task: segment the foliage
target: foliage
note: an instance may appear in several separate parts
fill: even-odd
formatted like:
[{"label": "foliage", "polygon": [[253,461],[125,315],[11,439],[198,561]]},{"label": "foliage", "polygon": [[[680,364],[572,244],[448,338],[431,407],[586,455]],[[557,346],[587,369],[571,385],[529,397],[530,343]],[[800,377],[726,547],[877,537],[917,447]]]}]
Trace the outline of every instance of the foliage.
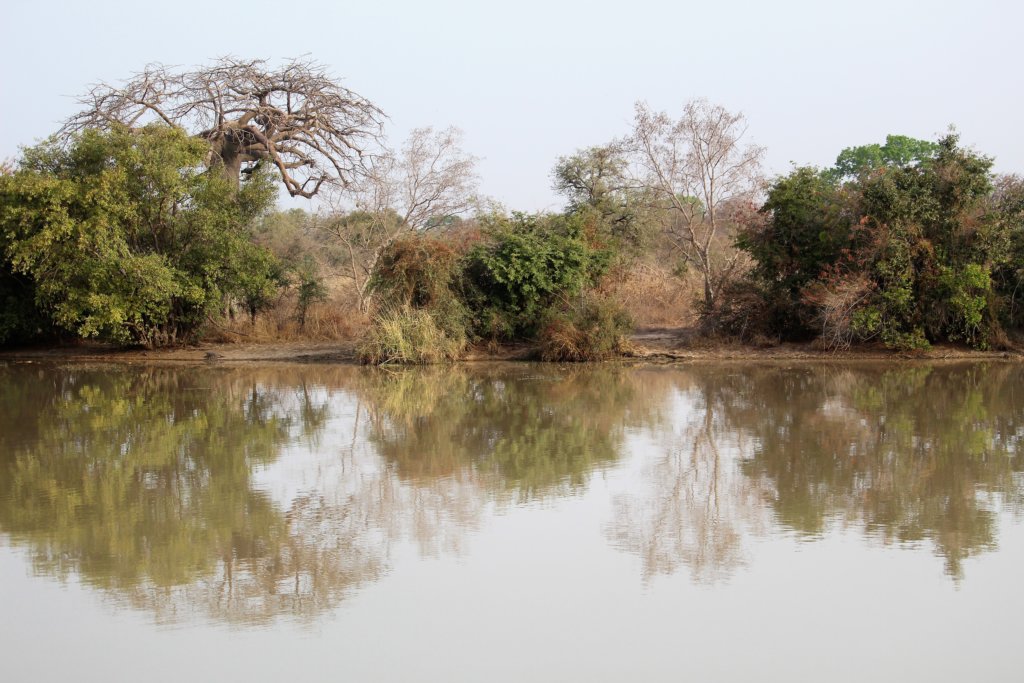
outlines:
[{"label": "foliage", "polygon": [[435,237],[413,235],[396,239],[382,252],[370,280],[369,287],[383,305],[388,307],[405,306],[416,308],[427,308],[439,305],[443,300],[452,297],[457,286],[461,255],[451,241]]},{"label": "foliage", "polygon": [[581,215],[551,215],[514,213],[510,216],[490,216],[485,223],[485,241],[472,248],[467,255],[467,304],[474,318],[473,325],[477,334],[494,338],[530,337],[536,333],[542,314],[558,302],[574,296],[593,283],[607,270],[609,251],[593,247],[584,237]]},{"label": "foliage", "polygon": [[[594,356],[607,356],[623,325],[617,317],[606,312],[609,308],[584,305],[577,312],[571,302],[607,270],[609,251],[592,245],[585,237],[588,220],[579,214],[563,215],[496,214],[484,218],[483,239],[475,233],[450,233],[443,239],[423,234],[397,238],[381,253],[369,284],[380,308],[361,355],[367,362],[432,362],[460,357],[469,338],[512,339],[535,339],[549,313],[553,316],[547,324],[583,325],[573,332]],[[592,329],[595,324],[611,325],[600,333]],[[561,319],[553,313],[557,308],[562,311]]]},{"label": "foliage", "polygon": [[877,294],[865,309],[869,315],[877,311],[878,329],[885,344],[896,348],[917,347],[939,340],[963,341],[979,347],[987,347],[995,320],[987,313],[993,263],[998,260],[1001,241],[984,204],[992,189],[989,173],[992,160],[959,148],[957,136],[951,135],[940,141],[940,150],[930,164],[894,169],[866,180],[861,191],[865,225],[875,233],[861,260],[877,285]]},{"label": "foliage", "polygon": [[[464,339],[467,335],[468,315],[461,290],[463,259],[466,247],[456,241],[428,235],[411,235],[396,239],[383,250],[369,281],[369,290],[377,298],[380,309],[395,312],[408,309],[429,311],[432,318],[449,337]],[[395,316],[391,315],[385,318],[392,322]]]},{"label": "foliage", "polygon": [[801,291],[822,275],[824,270],[838,261],[850,242],[854,218],[850,194],[829,178],[827,173],[808,167],[801,167],[774,181],[760,210],[766,219],[763,223],[752,225],[738,234],[737,246],[750,254],[756,263],[752,274],[766,289],[765,296],[773,302],[773,318],[764,322],[774,331],[788,330],[791,335],[809,331],[809,321],[812,316],[801,303]]},{"label": "foliage", "polygon": [[1020,328],[1024,321],[1024,307],[1021,302],[1024,297],[1024,178],[1012,175],[998,178],[995,185],[995,190],[990,200],[990,206],[997,232],[1003,239],[1002,251],[1006,257],[997,261],[993,270],[994,287],[999,301],[1003,302],[1001,313],[1006,324],[1014,328]]},{"label": "foliage", "polygon": [[39,337],[53,334],[52,326],[44,311],[40,310],[36,303],[36,296],[34,284],[30,279],[11,271],[10,266],[2,256],[5,251],[0,243],[0,345],[23,343]]},{"label": "foliage", "polygon": [[998,292],[993,276],[998,271],[1012,280],[1007,263],[1008,245],[1012,243],[1012,202],[992,202],[991,159],[960,147],[953,133],[934,143],[920,145],[890,137],[890,149],[881,148],[881,160],[893,165],[861,174],[840,186],[829,173],[802,168],[774,182],[762,211],[768,216],[763,227],[743,234],[738,244],[757,262],[753,274],[764,291],[767,307],[780,309],[782,316],[767,323],[776,331],[791,337],[817,330],[831,346],[845,346],[855,340],[877,338],[892,349],[919,349],[938,341],[963,342],[982,349],[1002,340]]},{"label": "foliage", "polygon": [[541,347],[541,359],[545,361],[575,362],[607,360],[621,351],[625,336],[632,330],[632,322],[628,313],[613,301],[588,292],[578,302],[563,309],[549,313],[539,331],[538,337]]},{"label": "foliage", "polygon": [[328,291],[313,259],[307,256],[303,263],[296,271],[297,282],[296,287],[296,315],[301,329],[305,327],[307,315],[310,307],[315,303],[326,300]]},{"label": "foliage", "polygon": [[239,297],[249,314],[251,323],[255,324],[257,314],[273,305],[282,289],[289,283],[282,263],[269,251],[250,242],[240,244],[231,265],[233,270],[231,290]]},{"label": "foliage", "polygon": [[582,214],[593,218],[594,234],[618,250],[635,253],[650,245],[658,225],[656,220],[658,214],[648,193],[634,187],[628,178],[628,159],[621,145],[612,144],[582,149],[571,155],[559,158],[552,173],[554,190],[567,199],[566,213]]},{"label": "foliage", "polygon": [[921,164],[935,158],[941,146],[934,142],[898,135],[888,135],[884,144],[871,144],[847,148],[838,155],[835,165],[824,173],[833,181],[847,180],[885,168],[904,168]]},{"label": "foliage", "polygon": [[[52,141],[25,151],[19,171],[0,179],[0,223],[6,255],[13,271],[32,280],[38,305],[52,315],[53,323],[81,337],[96,337],[122,344],[164,344],[191,338],[210,311],[239,286],[237,265],[244,253],[252,254],[244,227],[271,203],[274,190],[267,175],[255,172],[237,193],[222,176],[201,170],[206,145],[175,129],[153,125],[133,132],[120,128],[105,132],[85,130],[64,147]],[[272,263],[266,259],[249,267],[268,268]]]}]

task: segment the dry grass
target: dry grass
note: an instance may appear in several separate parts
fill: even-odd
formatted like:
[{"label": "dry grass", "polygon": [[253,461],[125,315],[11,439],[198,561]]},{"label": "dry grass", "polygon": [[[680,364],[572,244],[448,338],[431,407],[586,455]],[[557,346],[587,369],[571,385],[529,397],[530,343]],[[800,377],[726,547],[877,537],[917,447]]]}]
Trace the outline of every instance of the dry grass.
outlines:
[{"label": "dry grass", "polygon": [[292,291],[284,295],[273,308],[258,315],[254,325],[244,313],[233,318],[216,320],[209,326],[204,340],[217,343],[252,343],[349,341],[361,337],[369,326],[371,318],[359,309],[350,279],[334,278],[328,281],[329,295],[327,301],[313,304],[307,312],[305,326],[300,326],[297,317],[296,297]]},{"label": "dry grass", "polygon": [[608,283],[608,295],[629,312],[637,327],[678,327],[694,325],[697,315],[695,303],[700,289],[693,273],[680,277],[674,274],[670,268],[654,263],[638,262],[631,267],[613,274]]},{"label": "dry grass", "polygon": [[455,331],[447,331],[428,310],[404,307],[380,312],[375,318],[358,349],[358,355],[361,361],[373,365],[392,364],[428,364],[458,360],[464,355],[468,342],[465,334]]},{"label": "dry grass", "polygon": [[542,360],[560,362],[579,362],[604,360],[621,354],[624,339],[632,329],[631,317],[615,301],[591,294],[586,296],[579,306],[549,316],[539,332],[538,338]]}]

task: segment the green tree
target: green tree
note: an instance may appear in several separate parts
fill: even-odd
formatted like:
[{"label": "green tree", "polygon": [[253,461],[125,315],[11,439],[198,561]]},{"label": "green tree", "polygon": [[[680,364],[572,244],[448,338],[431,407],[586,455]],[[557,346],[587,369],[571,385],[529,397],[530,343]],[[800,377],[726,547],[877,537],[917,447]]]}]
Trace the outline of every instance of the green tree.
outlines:
[{"label": "green tree", "polygon": [[326,300],[328,292],[314,259],[308,255],[296,270],[297,281],[296,286],[296,314],[300,327],[304,329],[309,308],[315,303]]},{"label": "green tree", "polygon": [[552,172],[553,189],[567,199],[566,211],[593,217],[598,236],[627,251],[637,251],[649,243],[658,227],[654,219],[655,213],[651,201],[644,192],[634,188],[628,179],[628,161],[622,149],[616,144],[584,148],[571,155],[559,158]]},{"label": "green tree", "polygon": [[[840,185],[831,172],[799,169],[775,182],[762,209],[766,223],[742,234],[739,243],[757,261],[753,272],[763,290],[762,307],[786,312],[775,319],[776,331],[791,337],[806,331],[813,322],[831,345],[844,345],[855,339],[878,338],[892,348],[920,348],[937,341],[957,341],[984,348],[1001,340],[999,283],[1004,289],[1014,281],[1011,250],[1014,225],[1019,225],[1012,190],[994,199],[990,158],[962,148],[954,133],[926,148],[911,141],[890,140],[892,149],[884,152],[881,162],[893,164],[872,173],[862,173]],[[916,163],[912,157],[925,149],[930,156]]]},{"label": "green tree", "polygon": [[870,144],[846,148],[838,155],[835,165],[825,173],[834,180],[852,179],[864,173],[868,173],[885,168],[902,168],[923,163],[935,158],[939,151],[939,145],[934,142],[898,135],[888,135],[884,144]]},{"label": "green tree", "polygon": [[189,339],[226,294],[238,293],[238,265],[247,253],[252,276],[265,276],[273,261],[256,257],[246,227],[272,203],[276,191],[267,173],[253,172],[237,192],[222,175],[202,168],[207,145],[175,128],[156,125],[136,130],[84,131],[63,147],[54,140],[25,151],[17,172],[0,178],[0,245],[13,273],[31,280],[37,305],[49,313],[55,325],[81,337],[94,337],[122,344],[160,345]]},{"label": "green tree", "polygon": [[809,167],[801,167],[774,181],[760,210],[765,220],[749,226],[738,234],[737,246],[750,254],[756,263],[752,274],[764,287],[773,309],[771,324],[774,332],[786,330],[792,335],[796,329],[807,329],[811,318],[802,303],[802,292],[806,286],[821,276],[824,271],[839,260],[843,250],[848,247],[855,218],[850,194],[831,179],[828,173]]},{"label": "green tree", "polygon": [[911,347],[944,340],[963,341],[976,346],[988,346],[998,324],[990,300],[992,268],[1002,259],[1003,238],[1000,224],[988,213],[988,199],[993,189],[990,172],[992,159],[961,148],[956,134],[941,139],[934,159],[928,164],[896,168],[865,180],[861,187],[862,224],[873,233],[871,241],[862,251],[861,259],[877,290],[863,311],[864,332],[878,333],[888,346]]},{"label": "green tree", "polygon": [[250,317],[250,322],[254,325],[258,313],[272,306],[281,290],[289,283],[283,265],[270,251],[247,241],[239,247],[232,262],[233,273],[231,290],[240,298]]}]

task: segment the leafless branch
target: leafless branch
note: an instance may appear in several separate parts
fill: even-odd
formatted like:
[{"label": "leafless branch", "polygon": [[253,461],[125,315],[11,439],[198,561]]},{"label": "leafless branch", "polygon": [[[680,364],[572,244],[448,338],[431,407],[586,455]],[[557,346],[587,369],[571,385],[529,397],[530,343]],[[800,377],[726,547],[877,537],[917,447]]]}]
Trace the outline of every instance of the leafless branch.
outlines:
[{"label": "leafless branch", "polygon": [[227,178],[237,183],[244,166],[262,161],[274,164],[291,196],[313,197],[325,183],[349,186],[364,175],[367,163],[374,156],[384,116],[380,109],[358,94],[340,85],[322,66],[308,59],[293,60],[274,70],[263,60],[242,60],[226,56],[208,67],[186,70],[153,63],[117,87],[99,82],[80,101],[85,108],[65,124],[61,132],[66,135],[88,127],[109,127],[118,123],[133,128],[156,122],[178,127],[211,143],[211,163],[221,165]]},{"label": "leafless branch", "polygon": [[722,225],[728,222],[726,208],[732,205],[751,201],[761,186],[763,148],[741,143],[747,128],[745,117],[703,100],[694,100],[686,105],[679,119],[674,120],[665,113],[652,112],[644,103],[637,103],[632,135],[624,142],[633,161],[633,182],[654,197],[673,217],[666,223],[666,232],[683,255],[703,275],[706,307],[713,306],[719,289],[740,262],[736,255],[720,258]]}]

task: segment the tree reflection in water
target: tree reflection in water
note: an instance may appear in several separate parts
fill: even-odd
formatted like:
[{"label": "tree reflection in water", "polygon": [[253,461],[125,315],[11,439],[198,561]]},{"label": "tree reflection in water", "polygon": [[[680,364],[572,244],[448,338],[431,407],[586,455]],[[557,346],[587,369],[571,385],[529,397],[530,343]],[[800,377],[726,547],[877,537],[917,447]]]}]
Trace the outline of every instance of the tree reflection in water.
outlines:
[{"label": "tree reflection in water", "polygon": [[[700,367],[679,372],[675,379],[681,417],[651,463],[639,490],[618,496],[608,534],[614,544],[641,556],[645,578],[687,566],[697,581],[724,577],[743,562],[745,542],[778,526],[815,538],[839,527],[854,528],[883,543],[931,544],[944,561],[947,574],[959,580],[965,558],[995,547],[998,511],[1020,513],[1022,497],[1022,372],[1020,366],[967,364],[958,366],[857,367],[803,365],[789,369],[775,365]],[[775,525],[767,525],[764,510],[770,510]]]},{"label": "tree reflection in water", "polygon": [[996,546],[999,510],[1022,511],[1022,369],[1012,364],[954,366],[709,366],[677,368],[576,367],[517,365],[380,370],[326,366],[272,366],[257,369],[0,365],[0,531],[28,552],[37,573],[80,581],[167,620],[204,618],[235,623],[264,623],[279,617],[310,621],[389,569],[396,543],[412,542],[424,554],[458,553],[491,510],[575,495],[602,469],[641,467],[640,479],[614,497],[606,534],[613,546],[640,556],[645,579],[687,568],[696,581],[720,580],[752,557],[751,539],[784,532],[815,538],[842,526],[882,543],[932,544],[953,577],[962,576],[964,559]]},{"label": "tree reflection in water", "polygon": [[738,456],[746,450],[745,434],[733,431],[721,409],[721,402],[729,398],[720,392],[718,382],[724,373],[686,370],[669,375],[675,392],[671,399],[675,419],[655,430],[651,436],[653,453],[644,460],[640,484],[614,497],[612,522],[606,526],[606,535],[616,548],[639,555],[645,582],[660,574],[671,574],[686,566],[694,581],[711,583],[729,576],[735,568],[745,563],[747,538],[764,532],[770,519],[764,503],[764,491],[752,480],[741,475]]},{"label": "tree reflection in water", "polygon": [[929,541],[944,560],[947,574],[961,578],[963,560],[996,545],[997,509],[1020,512],[1022,496],[1020,473],[1024,467],[1020,449],[1024,411],[1021,367],[1008,364],[966,365],[901,368],[808,368],[790,371],[766,368],[754,372],[749,383],[732,383],[737,398],[724,407],[728,422],[757,441],[743,466],[747,477],[773,487],[772,506],[781,522],[804,534],[822,534],[832,522],[861,527],[865,533],[886,543]]},{"label": "tree reflection in water", "polygon": [[[551,374],[527,365],[470,372],[448,368],[390,372],[331,367],[242,369],[127,367],[46,369],[17,365],[0,368],[0,529],[30,551],[36,572],[65,578],[74,575],[116,599],[153,611],[162,620],[205,618],[241,623],[262,623],[282,615],[307,620],[337,604],[353,588],[379,577],[387,568],[394,542],[411,538],[426,553],[458,552],[466,532],[478,527],[485,507],[572,493],[584,486],[591,471],[618,458],[625,428],[638,423],[658,399],[639,400],[628,372],[612,369]],[[303,485],[276,498],[262,480],[277,472],[287,484],[298,443],[315,456],[298,478]],[[351,439],[323,433],[331,421],[353,408]]]},{"label": "tree reflection in water", "polygon": [[153,609],[160,617],[173,618],[181,612],[231,621],[256,622],[282,613],[305,618],[336,602],[348,587],[376,577],[381,569],[380,558],[360,548],[358,519],[330,514],[315,496],[300,497],[285,511],[252,486],[253,469],[272,463],[287,443],[321,429],[329,409],[323,399],[314,400],[305,384],[281,384],[265,373],[171,368],[129,368],[38,370],[17,366],[5,370],[0,385],[0,528],[30,549],[35,571],[64,577],[75,574],[84,582]]}]

